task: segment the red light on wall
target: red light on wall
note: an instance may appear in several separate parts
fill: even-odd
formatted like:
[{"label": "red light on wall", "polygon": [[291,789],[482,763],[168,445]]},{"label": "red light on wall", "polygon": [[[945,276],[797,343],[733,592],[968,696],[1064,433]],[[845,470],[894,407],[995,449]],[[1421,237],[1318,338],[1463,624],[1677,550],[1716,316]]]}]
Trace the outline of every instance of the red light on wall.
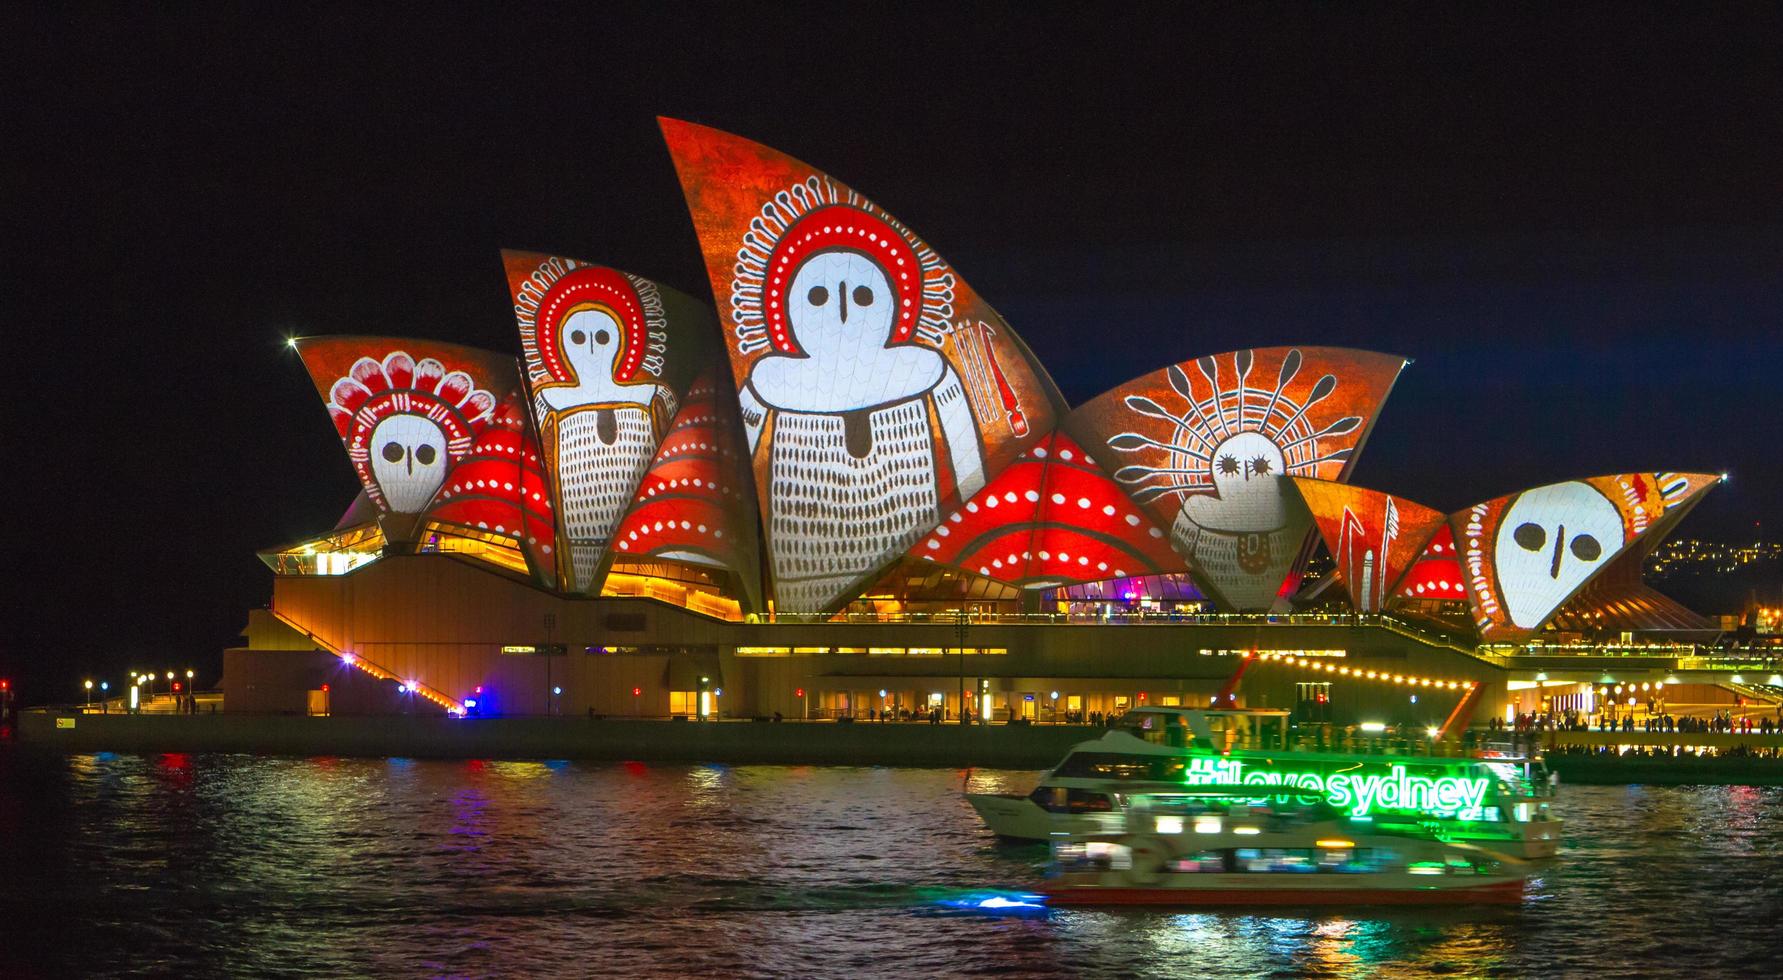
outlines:
[{"label": "red light on wall", "polygon": [[1143,691],[1137,693],[1137,700],[1142,701],[1147,701],[1147,693]]},{"label": "red light on wall", "polygon": [[631,690],[634,696],[640,696],[642,692],[641,691],[641,687],[635,687]]},{"label": "red light on wall", "polygon": [[181,685],[178,681],[172,684],[172,690],[176,693],[181,692]]},{"label": "red light on wall", "polygon": [[331,689],[329,684],[325,683],[321,686],[321,692],[328,693]]},{"label": "red light on wall", "polygon": [[795,693],[797,697],[801,698],[805,697],[805,690],[801,687],[796,689]]}]

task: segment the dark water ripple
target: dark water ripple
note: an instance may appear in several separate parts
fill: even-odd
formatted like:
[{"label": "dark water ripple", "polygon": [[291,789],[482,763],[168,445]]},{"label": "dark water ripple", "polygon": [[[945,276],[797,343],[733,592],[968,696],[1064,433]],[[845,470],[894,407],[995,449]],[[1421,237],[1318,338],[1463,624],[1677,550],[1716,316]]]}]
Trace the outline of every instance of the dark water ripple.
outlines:
[{"label": "dark water ripple", "polygon": [[975,789],[1027,788],[1033,774],[980,771],[259,758],[246,756],[89,756],[37,761],[0,746],[0,978],[146,972],[193,976],[653,976],[975,976],[1529,976],[1774,975],[1783,965],[1783,789],[1564,787],[1557,805],[1569,823],[1564,861],[1534,884],[1522,909],[1407,911],[1346,915],[1173,914],[1149,911],[1061,911],[1033,917],[963,914],[937,902],[966,890],[1031,886],[1042,854],[994,845],[958,794],[967,778]]}]

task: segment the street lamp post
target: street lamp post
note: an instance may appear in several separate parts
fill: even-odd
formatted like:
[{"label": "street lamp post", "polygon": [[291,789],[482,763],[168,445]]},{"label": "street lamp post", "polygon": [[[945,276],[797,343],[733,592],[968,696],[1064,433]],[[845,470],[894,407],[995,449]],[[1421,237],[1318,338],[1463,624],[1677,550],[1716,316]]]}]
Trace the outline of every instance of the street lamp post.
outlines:
[{"label": "street lamp post", "polygon": [[958,715],[960,724],[965,725],[967,716],[964,692],[965,660],[964,646],[969,626],[969,611],[963,606],[956,612],[955,631],[959,663],[959,698]]},{"label": "street lamp post", "polygon": [[549,611],[544,613],[542,618],[546,636],[546,642],[544,652],[546,667],[546,689],[552,696],[547,699],[547,715],[554,715],[556,710],[555,701],[555,688],[552,682],[551,674],[552,668],[553,636],[556,623],[556,613]]},{"label": "street lamp post", "polygon": [[92,691],[95,683],[90,679],[84,681],[84,686],[86,694],[86,708],[90,710],[92,701]]}]

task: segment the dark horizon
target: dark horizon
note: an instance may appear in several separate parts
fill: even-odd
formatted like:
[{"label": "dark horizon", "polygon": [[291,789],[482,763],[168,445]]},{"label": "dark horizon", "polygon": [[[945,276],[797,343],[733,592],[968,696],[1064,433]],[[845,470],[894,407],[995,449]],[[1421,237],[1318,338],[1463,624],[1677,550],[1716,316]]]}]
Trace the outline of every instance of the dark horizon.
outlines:
[{"label": "dark horizon", "polygon": [[433,11],[425,21],[348,8],[301,19],[278,7],[172,12],[10,7],[4,14],[14,251],[4,313],[27,387],[12,417],[25,495],[9,530],[16,582],[0,665],[32,701],[74,699],[81,676],[120,678],[125,667],[215,669],[249,608],[266,602],[272,578],[253,552],[328,529],[358,486],[286,337],[341,333],[412,335],[518,352],[497,249],[540,249],[619,266],[709,299],[698,247],[654,117],[701,121],[786,151],[865,192],[931,242],[1019,331],[1073,404],[1167,362],[1248,346],[1300,343],[1370,348],[1410,356],[1353,477],[1448,511],[1536,483],[1649,467],[1731,472],[1675,534],[1722,539],[1777,537],[1783,366],[1782,13],[1759,4],[1692,11],[1584,5],[1537,12],[1262,6],[1206,14],[1166,8],[896,8],[834,18],[733,11]]}]

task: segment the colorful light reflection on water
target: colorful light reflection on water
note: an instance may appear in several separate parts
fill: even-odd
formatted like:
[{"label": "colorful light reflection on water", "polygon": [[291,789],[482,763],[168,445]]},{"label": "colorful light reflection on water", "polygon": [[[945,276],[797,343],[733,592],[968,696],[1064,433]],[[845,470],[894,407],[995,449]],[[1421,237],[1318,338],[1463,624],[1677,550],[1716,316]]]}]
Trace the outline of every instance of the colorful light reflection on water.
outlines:
[{"label": "colorful light reflection on water", "polygon": [[1783,900],[1783,789],[1563,787],[1558,806],[1569,821],[1567,860],[1535,883],[1523,909],[1274,914],[1116,909],[1046,909],[1031,898],[1042,853],[994,844],[958,795],[961,787],[1023,789],[1032,774],[930,770],[628,765],[541,762],[87,756],[25,764],[13,749],[0,750],[0,956],[0,976],[146,971],[188,975],[334,974],[339,975],[936,975],[1002,971],[1041,976],[1200,974],[1346,976],[1640,974],[1682,967],[1739,975],[1768,972],[1779,954],[1769,938]]}]

